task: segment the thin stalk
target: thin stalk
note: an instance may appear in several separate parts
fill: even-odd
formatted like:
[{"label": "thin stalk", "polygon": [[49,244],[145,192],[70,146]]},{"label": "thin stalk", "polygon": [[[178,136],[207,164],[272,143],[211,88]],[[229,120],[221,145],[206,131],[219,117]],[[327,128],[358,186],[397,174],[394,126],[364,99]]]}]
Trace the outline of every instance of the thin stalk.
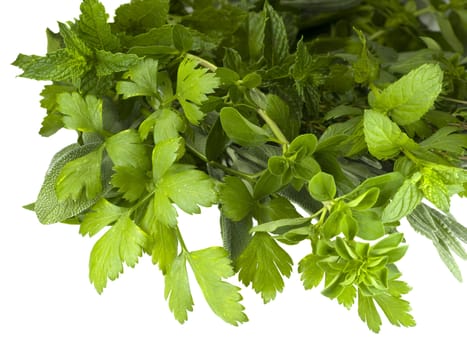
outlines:
[{"label": "thin stalk", "polygon": [[274,135],[280,143],[284,145],[288,145],[290,143],[289,142],[278,126],[268,115],[263,109],[258,109],[257,112],[268,126],[269,126]]}]

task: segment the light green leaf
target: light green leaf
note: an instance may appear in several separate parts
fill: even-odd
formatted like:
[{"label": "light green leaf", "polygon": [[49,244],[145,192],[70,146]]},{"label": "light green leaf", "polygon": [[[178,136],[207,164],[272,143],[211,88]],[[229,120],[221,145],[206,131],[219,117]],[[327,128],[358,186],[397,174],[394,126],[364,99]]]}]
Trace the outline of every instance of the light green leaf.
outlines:
[{"label": "light green leaf", "polygon": [[178,113],[168,108],[164,108],[156,111],[144,120],[141,124],[139,128],[139,132],[142,139],[145,140],[152,131],[153,137],[155,143],[169,139],[179,137],[179,132],[184,131],[185,125],[182,119]]},{"label": "light green leaf", "polygon": [[154,205],[149,205],[144,217],[148,220],[153,220],[149,231],[152,235],[153,244],[151,252],[152,260],[153,263],[158,265],[161,271],[165,274],[169,271],[172,264],[177,255],[178,245],[176,234],[177,227],[169,227],[160,223],[157,219],[157,213],[153,213]]},{"label": "light green leaf", "polygon": [[394,222],[399,220],[405,217],[411,213],[420,203],[423,197],[423,193],[419,189],[416,183],[411,179],[409,179],[404,181],[402,185],[397,191],[392,199],[384,209],[382,215],[382,221],[385,223]]},{"label": "light green leaf", "polygon": [[322,259],[318,256],[313,254],[309,254],[302,259],[299,263],[298,271],[301,275],[301,280],[303,283],[305,289],[311,289],[318,286],[321,282],[323,278],[324,274],[323,270],[319,266],[318,262]]},{"label": "light green leaf", "polygon": [[223,107],[220,113],[221,123],[224,130],[228,137],[233,141],[243,146],[254,146],[263,144],[271,138],[270,134],[265,130],[251,122],[241,115],[239,111],[232,107]]},{"label": "light green leaf", "polygon": [[333,176],[324,172],[320,172],[313,176],[313,178],[309,182],[308,187],[310,194],[317,200],[322,202],[331,200],[335,197],[336,193],[336,185]]},{"label": "light green leaf", "polygon": [[195,104],[182,99],[178,99],[183,109],[185,116],[191,124],[198,125],[200,121],[204,118],[205,114],[201,110],[198,105]]},{"label": "light green leaf", "polygon": [[401,131],[397,124],[393,122],[387,117],[379,112],[372,110],[365,110],[364,115],[364,133],[366,142],[369,150],[372,155],[379,159],[387,159],[396,157],[400,153],[401,149],[411,141],[406,134]]},{"label": "light green leaf", "polygon": [[107,200],[102,197],[90,210],[90,211],[86,213],[80,226],[80,233],[84,235],[87,234],[93,236],[107,226],[118,220],[120,217],[128,212],[128,208],[124,208],[113,204]]},{"label": "light green leaf", "polygon": [[263,223],[254,227],[249,231],[254,232],[267,232],[274,233],[278,230],[285,231],[302,226],[309,224],[311,220],[309,217],[294,217],[292,218],[285,218],[272,221]]},{"label": "light green leaf", "polygon": [[202,171],[186,166],[179,167],[175,166],[165,174],[158,184],[158,188],[164,192],[178,207],[189,214],[200,213],[201,211],[199,205],[208,207],[217,202],[217,194],[214,180],[208,175]]},{"label": "light green leaf", "polygon": [[115,166],[122,167],[128,167],[138,169],[142,171],[149,170],[151,161],[147,146],[143,144],[137,131],[133,129],[127,129],[116,134],[108,138],[105,142],[106,150]]},{"label": "light green leaf", "polygon": [[411,309],[410,304],[406,301],[398,297],[396,297],[386,293],[378,294],[374,298],[388,319],[393,325],[397,326],[412,327],[416,325],[415,321],[409,312]]},{"label": "light green leaf", "polygon": [[182,253],[176,257],[165,277],[165,298],[168,299],[170,309],[174,314],[175,318],[182,324],[188,319],[188,311],[193,311],[193,307],[194,303],[192,298],[186,266],[186,257],[185,253]]},{"label": "light green leaf", "polygon": [[282,292],[284,285],[283,276],[289,277],[292,270],[293,261],[284,249],[279,246],[271,236],[264,232],[257,232],[253,237],[242,254],[238,258],[236,266],[239,271],[239,279],[247,286],[251,283],[254,290],[262,296],[264,303],[267,303],[276,297],[277,292]]},{"label": "light green leaf", "polygon": [[376,95],[371,107],[383,113],[389,113],[394,121],[400,125],[406,125],[414,122],[420,119],[431,108],[442,89],[443,77],[443,72],[438,64],[424,64],[393,83],[380,93]]},{"label": "light green leaf", "polygon": [[207,94],[213,93],[215,88],[219,87],[220,81],[218,77],[216,77],[215,73],[209,73],[207,68],[198,68],[198,62],[190,58],[186,58],[179,64],[177,79],[177,95],[180,99],[189,101],[199,105],[207,100]]},{"label": "light green leaf", "polygon": [[385,233],[385,229],[379,213],[374,210],[369,209],[364,211],[354,210],[352,213],[353,218],[357,221],[358,225],[358,231],[357,236],[366,240],[375,240],[382,237]]},{"label": "light green leaf", "polygon": [[459,129],[456,127],[443,127],[435,132],[435,133],[420,143],[421,146],[425,148],[439,150],[449,152],[460,155],[463,155],[467,146],[467,135],[463,133],[458,133]]},{"label": "light green leaf", "polygon": [[154,214],[154,219],[158,221],[162,224],[173,228],[177,226],[177,212],[167,195],[162,189],[156,188],[154,195],[152,204],[153,206],[152,210]]},{"label": "light green leaf", "polygon": [[123,270],[123,263],[131,267],[135,266],[143,252],[143,248],[146,243],[147,237],[146,233],[139,228],[127,215],[123,215],[96,243],[92,250],[90,258],[90,280],[100,294],[106,286],[108,279],[115,280]]},{"label": "light green leaf", "polygon": [[237,325],[248,320],[247,316],[243,312],[244,308],[240,303],[242,298],[239,292],[239,288],[227,282],[222,279],[232,277],[234,273],[228,258],[228,254],[222,247],[212,247],[190,253],[188,260],[191,266],[197,281],[206,299],[213,312],[225,321],[233,325]]},{"label": "light green leaf", "polygon": [[220,187],[219,197],[222,213],[228,218],[234,221],[240,221],[254,209],[255,202],[250,192],[242,180],[236,177],[230,176],[224,177],[224,184]]},{"label": "light green leaf", "polygon": [[61,170],[56,183],[56,195],[59,200],[65,200],[69,198],[73,200],[78,200],[84,194],[85,198],[92,199],[101,194],[103,189],[102,184],[101,170],[102,164],[103,147],[99,147],[99,148],[81,157],[68,162]]},{"label": "light green leaf", "polygon": [[146,58],[128,71],[128,72],[123,76],[131,81],[117,81],[116,88],[117,93],[123,95],[123,98],[126,99],[137,96],[154,96],[158,93],[157,87],[158,65],[158,61],[150,58]]},{"label": "light green leaf", "polygon": [[111,178],[111,184],[117,188],[119,193],[123,193],[123,198],[131,202],[137,201],[146,192],[149,179],[146,173],[142,168],[137,168],[130,166],[114,166],[113,169],[114,172]]},{"label": "light green leaf", "polygon": [[118,37],[111,32],[111,27],[108,22],[107,24],[108,16],[103,5],[97,0],[83,0],[80,7],[81,11],[81,14],[77,23],[80,36],[89,46],[95,49],[99,49],[111,51],[118,49],[120,45]]},{"label": "light green leaf", "polygon": [[82,97],[79,93],[75,92],[71,93],[63,93],[57,96],[58,111],[63,114],[63,123],[66,128],[83,132],[96,132],[98,133],[103,131],[102,106],[102,100],[93,95],[87,95],[86,97]]},{"label": "light green leaf", "polygon": [[184,155],[185,149],[184,139],[180,137],[176,137],[178,138],[167,139],[160,142],[156,144],[153,150],[152,158],[153,172],[153,177],[156,182],[160,180],[171,166],[179,159]]},{"label": "light green leaf", "polygon": [[69,198],[65,200],[61,201],[57,198],[55,187],[58,177],[65,165],[72,161],[88,154],[97,148],[100,144],[89,144],[82,146],[78,144],[73,144],[64,148],[54,156],[50,164],[38,196],[34,206],[34,210],[39,220],[43,224],[50,224],[62,221],[72,217],[84,211],[96,203],[97,198],[88,199],[83,195],[76,200]]},{"label": "light green leaf", "polygon": [[363,295],[359,289],[358,296],[358,313],[362,321],[367,323],[369,329],[376,333],[380,332],[380,329],[382,322],[378,312],[376,308],[372,297],[367,296]]}]

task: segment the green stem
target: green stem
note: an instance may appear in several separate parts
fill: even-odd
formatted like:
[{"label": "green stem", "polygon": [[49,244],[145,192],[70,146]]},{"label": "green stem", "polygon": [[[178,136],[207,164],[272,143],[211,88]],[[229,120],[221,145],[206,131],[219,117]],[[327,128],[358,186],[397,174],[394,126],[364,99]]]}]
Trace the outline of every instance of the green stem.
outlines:
[{"label": "green stem", "polygon": [[448,97],[444,96],[438,96],[442,99],[447,101],[456,103],[460,104],[467,105],[467,101],[465,100],[461,100]]},{"label": "green stem", "polygon": [[206,156],[197,150],[193,146],[186,144],[188,151],[201,160],[207,164],[213,167],[223,170],[227,174],[243,178],[250,182],[256,181],[256,178],[260,176],[260,173],[256,174],[250,174],[231,168],[213,160],[209,160]]},{"label": "green stem", "polygon": [[268,126],[269,126],[274,135],[280,143],[284,145],[288,145],[290,143],[289,142],[278,126],[268,115],[263,109],[258,109],[257,112]]},{"label": "green stem", "polygon": [[189,251],[182,236],[180,231],[178,227],[176,227],[175,232],[177,239],[179,242],[182,248],[183,252],[188,253],[189,253]]},{"label": "green stem", "polygon": [[186,54],[186,58],[187,57],[196,61],[200,63],[199,64],[208,69],[214,72],[216,71],[218,67],[212,63],[198,56],[191,54]]}]

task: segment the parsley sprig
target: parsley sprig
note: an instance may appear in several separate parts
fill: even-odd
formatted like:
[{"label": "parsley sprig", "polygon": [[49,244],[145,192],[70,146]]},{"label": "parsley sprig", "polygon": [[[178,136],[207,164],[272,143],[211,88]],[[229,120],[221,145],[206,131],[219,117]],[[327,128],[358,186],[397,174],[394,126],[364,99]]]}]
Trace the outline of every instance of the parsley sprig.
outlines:
[{"label": "parsley sprig", "polygon": [[[230,278],[236,274],[240,283],[253,288],[266,303],[276,298],[296,265],[305,289],[322,287],[322,294],[349,309],[356,305],[359,315],[372,331],[379,332],[383,314],[393,326],[415,326],[405,295],[411,290],[396,265],[408,248],[398,224],[406,217],[415,230],[432,240],[443,261],[458,280],[462,279],[454,254],[466,260],[467,230],[450,215],[450,201],[453,195],[467,196],[466,135],[467,76],[465,2],[424,1],[244,1],[134,0],[118,8],[112,23],[99,0],[83,0],[79,18],[59,25],[58,34],[48,30],[48,53],[44,56],[20,54],[13,64],[23,70],[22,77],[50,82],[43,88],[41,104],[46,111],[40,134],[49,137],[64,128],[76,131],[77,141],[54,155],[38,196],[32,208],[43,225],[60,222],[79,225],[81,235],[99,236],[90,255],[90,279],[99,293],[124,271],[124,266],[134,267],[143,254],[149,255],[165,277],[165,297],[176,319],[183,324],[194,307],[189,276],[190,269],[210,308],[223,320],[233,325],[247,321],[239,288]],[[178,213],[199,214],[202,208],[217,205],[220,210],[220,229],[225,246],[191,250],[178,226]],[[295,264],[287,250],[287,245],[307,244],[310,252]],[[425,24],[428,17],[440,28]]]}]

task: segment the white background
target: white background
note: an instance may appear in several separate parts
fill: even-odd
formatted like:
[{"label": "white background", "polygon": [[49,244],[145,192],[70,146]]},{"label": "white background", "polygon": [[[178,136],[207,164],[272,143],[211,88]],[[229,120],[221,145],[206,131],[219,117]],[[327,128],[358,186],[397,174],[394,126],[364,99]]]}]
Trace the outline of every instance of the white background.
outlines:
[{"label": "white background", "polygon": [[[408,295],[418,326],[409,329],[397,328],[385,323],[379,335],[371,333],[359,319],[355,308],[350,312],[314,291],[304,291],[295,270],[284,291],[271,304],[263,305],[260,297],[245,288],[243,292],[245,309],[251,321],[238,327],[230,326],[212,314],[199,292],[196,285],[192,285],[196,309],[184,325],[179,325],[172,316],[163,297],[163,280],[159,271],[147,258],[143,258],[135,269],[126,268],[125,272],[116,282],[111,282],[102,295],[97,294],[88,279],[88,259],[93,243],[98,239],[79,236],[77,227],[64,225],[41,226],[33,214],[20,207],[34,201],[51,157],[60,148],[76,140],[73,133],[64,130],[51,138],[42,138],[38,133],[44,112],[39,106],[39,94],[43,84],[16,77],[21,71],[10,65],[18,53],[44,54],[46,46],[45,27],[56,30],[56,20],[67,21],[79,15],[79,0],[16,0],[0,3],[0,101],[1,183],[0,275],[0,349],[10,350],[23,349],[140,349],[147,348],[238,349],[258,347],[262,349],[326,348],[371,349],[418,348],[467,349],[467,284],[458,283],[444,266],[430,242],[409,229],[405,230],[410,249],[399,266],[414,290]],[[221,244],[215,210],[206,210],[203,215],[183,218],[181,228],[191,249]],[[465,216],[466,200],[454,200],[453,211],[463,224],[467,224]],[[305,245],[292,249],[295,263],[308,251]],[[114,10],[119,1],[102,0],[110,12]],[[463,272],[467,277],[467,262],[460,262]]]}]

